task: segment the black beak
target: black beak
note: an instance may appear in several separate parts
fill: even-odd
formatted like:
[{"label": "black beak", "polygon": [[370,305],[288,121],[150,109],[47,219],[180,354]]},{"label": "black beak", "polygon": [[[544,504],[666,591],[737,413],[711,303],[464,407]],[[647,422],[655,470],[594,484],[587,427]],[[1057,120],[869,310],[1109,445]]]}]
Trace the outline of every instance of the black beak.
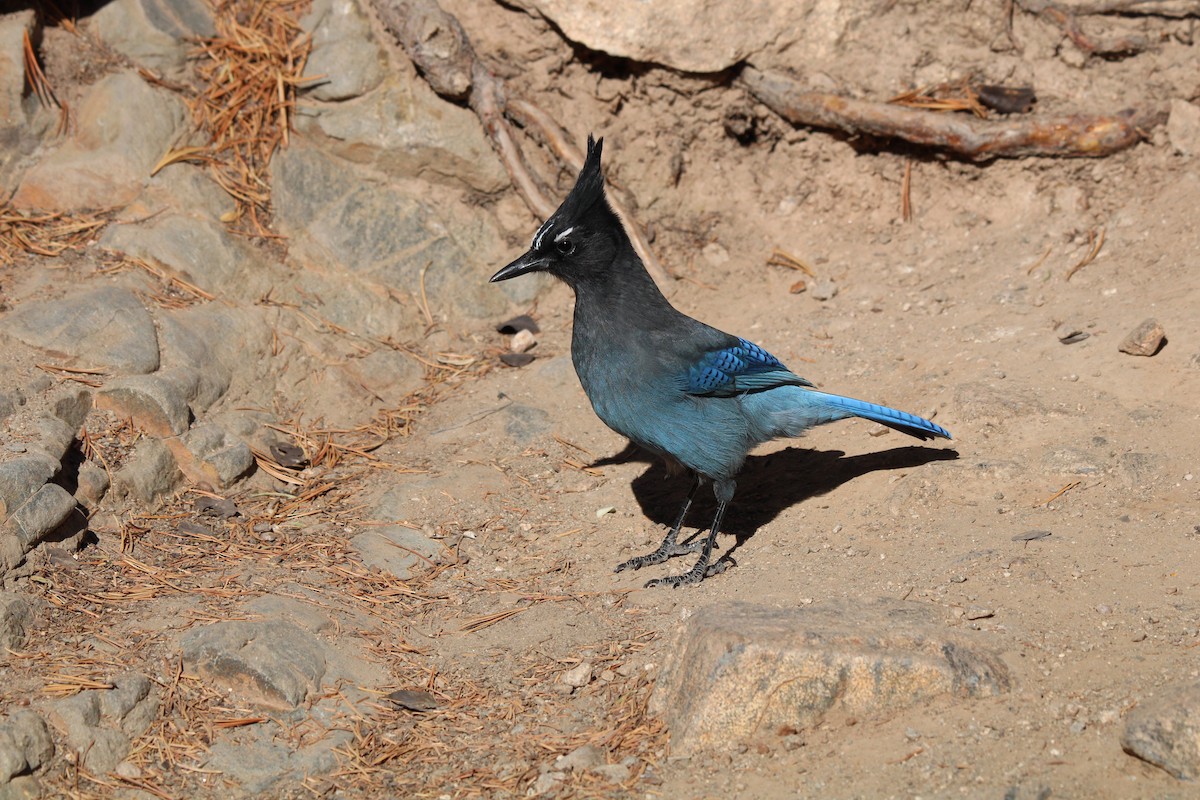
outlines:
[{"label": "black beak", "polygon": [[510,279],[526,273],[543,269],[547,266],[547,260],[543,257],[534,255],[531,250],[498,271],[490,278],[490,282],[497,282]]}]

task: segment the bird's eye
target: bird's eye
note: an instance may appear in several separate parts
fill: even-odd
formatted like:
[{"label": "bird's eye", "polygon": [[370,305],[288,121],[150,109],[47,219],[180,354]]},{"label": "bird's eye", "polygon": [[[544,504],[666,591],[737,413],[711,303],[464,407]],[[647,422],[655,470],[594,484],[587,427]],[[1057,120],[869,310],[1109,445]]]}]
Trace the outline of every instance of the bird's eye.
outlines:
[{"label": "bird's eye", "polygon": [[559,253],[563,255],[571,255],[575,250],[575,245],[572,239],[563,239],[556,242],[556,246]]}]

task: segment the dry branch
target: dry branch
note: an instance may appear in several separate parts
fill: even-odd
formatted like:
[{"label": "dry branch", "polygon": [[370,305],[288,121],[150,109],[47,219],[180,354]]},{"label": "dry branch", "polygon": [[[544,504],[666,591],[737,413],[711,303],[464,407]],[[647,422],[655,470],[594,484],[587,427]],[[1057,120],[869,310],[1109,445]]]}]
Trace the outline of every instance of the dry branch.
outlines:
[{"label": "dry branch", "polygon": [[1017,5],[1029,13],[1038,14],[1053,9],[1067,14],[1086,15],[1119,14],[1158,16],[1180,18],[1190,16],[1200,16],[1200,0],[1018,0]]},{"label": "dry branch", "polygon": [[975,161],[1029,156],[1102,157],[1126,148],[1143,139],[1149,129],[1166,120],[1166,111],[1129,109],[1114,115],[1076,115],[997,121],[924,111],[806,90],[795,79],[776,73],[767,73],[747,67],[739,79],[751,94],[793,124],[838,129],[852,135],[862,134],[903,139],[914,144],[942,149]]}]

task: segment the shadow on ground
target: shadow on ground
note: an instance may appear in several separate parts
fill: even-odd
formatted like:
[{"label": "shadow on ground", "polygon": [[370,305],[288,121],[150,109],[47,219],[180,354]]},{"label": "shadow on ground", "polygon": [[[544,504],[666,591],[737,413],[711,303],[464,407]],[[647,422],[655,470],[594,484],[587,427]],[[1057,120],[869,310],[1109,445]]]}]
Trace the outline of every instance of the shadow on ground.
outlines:
[{"label": "shadow on ground", "polygon": [[[906,446],[849,457],[841,450],[816,450],[794,447],[766,455],[749,457],[737,480],[738,490],[725,518],[721,533],[737,536],[736,549],[787,508],[821,495],[870,472],[913,468],[937,461],[955,460],[960,456],[956,450],[918,446]],[[648,468],[633,481],[632,488],[643,513],[654,523],[672,525],[693,480],[689,475],[668,476],[662,464],[648,453],[631,444],[619,453],[596,461],[591,466],[636,462],[648,463]],[[715,499],[710,489],[703,488],[691,508],[681,540],[691,536],[701,527],[707,527],[715,513]]]}]

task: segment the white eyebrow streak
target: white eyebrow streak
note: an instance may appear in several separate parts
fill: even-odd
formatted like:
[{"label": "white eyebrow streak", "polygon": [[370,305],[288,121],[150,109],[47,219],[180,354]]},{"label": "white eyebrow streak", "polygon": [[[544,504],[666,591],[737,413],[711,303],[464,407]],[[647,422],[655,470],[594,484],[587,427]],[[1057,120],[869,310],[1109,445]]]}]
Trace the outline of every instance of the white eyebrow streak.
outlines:
[{"label": "white eyebrow streak", "polygon": [[544,222],[535,234],[531,245],[531,249],[535,250],[541,247],[542,241],[547,232],[553,227],[554,220],[553,217]]},{"label": "white eyebrow streak", "polygon": [[573,232],[574,228],[575,227],[571,227],[564,230],[555,236],[554,241],[558,242]]}]

